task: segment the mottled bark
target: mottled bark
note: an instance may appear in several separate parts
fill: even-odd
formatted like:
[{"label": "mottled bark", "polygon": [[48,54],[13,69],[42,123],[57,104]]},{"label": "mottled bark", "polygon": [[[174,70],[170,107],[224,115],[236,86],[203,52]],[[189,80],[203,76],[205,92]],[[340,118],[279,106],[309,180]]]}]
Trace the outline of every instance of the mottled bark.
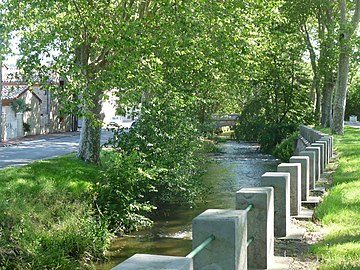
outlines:
[{"label": "mottled bark", "polygon": [[98,99],[93,101],[95,105],[96,103],[96,107],[91,110],[91,114],[95,118],[84,117],[80,137],[79,147],[77,157],[85,161],[96,164],[100,164],[100,157],[101,145],[100,141],[101,137],[101,124],[102,119],[101,110],[101,100]]},{"label": "mottled bark", "polygon": [[335,76],[332,71],[328,71],[325,75],[322,92],[321,114],[321,125],[324,127],[330,127],[331,123],[332,114],[332,110],[333,94],[335,86],[335,81],[334,76]]},{"label": "mottled bark", "polygon": [[347,22],[346,14],[347,14],[346,7],[346,0],[339,0],[339,6],[341,19],[340,24],[340,51],[338,71],[338,76],[336,86],[336,91],[334,100],[333,111],[333,119],[331,128],[333,133],[344,135],[344,118],[346,103],[346,99],[348,79],[348,75],[350,59],[350,55],[352,50],[351,44],[351,39],[359,23],[360,17],[360,0],[357,0],[354,14],[350,23]]},{"label": "mottled bark", "polygon": [[304,37],[305,43],[306,43],[310,58],[313,74],[313,80],[312,85],[310,91],[310,97],[313,103],[314,110],[317,117],[320,121],[321,100],[320,81],[320,79],[316,55],[313,45],[312,45],[310,36],[307,29],[306,23],[302,26],[302,30]]}]

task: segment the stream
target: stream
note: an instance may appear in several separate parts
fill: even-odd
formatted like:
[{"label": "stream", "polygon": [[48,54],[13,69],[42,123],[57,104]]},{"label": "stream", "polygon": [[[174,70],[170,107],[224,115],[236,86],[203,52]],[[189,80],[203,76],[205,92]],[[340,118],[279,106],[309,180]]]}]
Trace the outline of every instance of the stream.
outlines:
[{"label": "stream", "polygon": [[212,162],[208,166],[207,170],[203,177],[204,184],[212,187],[211,192],[204,203],[198,204],[195,208],[181,207],[164,211],[157,217],[152,228],[121,237],[113,239],[109,252],[110,259],[107,263],[97,265],[95,269],[102,270],[106,270],[111,269],[128,258],[137,253],[143,253],[160,255],[181,256],[185,256],[191,252],[191,227],[192,219],[207,209],[212,208],[234,208],[235,204],[235,192],[242,187],[253,187],[260,186],[261,175],[268,171],[276,171],[278,160],[270,155],[264,154],[259,151],[259,144],[244,142],[227,141],[219,144],[220,152],[211,155]]}]

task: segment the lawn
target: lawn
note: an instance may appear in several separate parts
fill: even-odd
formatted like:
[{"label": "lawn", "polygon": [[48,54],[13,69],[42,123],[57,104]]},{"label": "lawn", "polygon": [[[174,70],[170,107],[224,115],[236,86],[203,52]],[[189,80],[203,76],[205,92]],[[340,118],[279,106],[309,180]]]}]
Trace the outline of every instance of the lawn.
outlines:
[{"label": "lawn", "polygon": [[328,232],[325,237],[324,241],[314,246],[313,252],[321,257],[321,269],[360,269],[360,129],[345,127],[345,136],[334,136],[336,153],[339,157],[338,166],[333,178],[333,186],[329,191],[323,202],[316,210],[316,216],[327,229]]},{"label": "lawn", "polygon": [[92,187],[98,180],[101,173],[98,167],[87,164],[77,159],[72,154],[62,157],[36,162],[27,166],[14,168],[9,168],[0,171],[0,237],[0,269],[81,269],[92,268],[92,261],[103,258],[106,249],[109,243],[110,237],[105,224],[93,216],[93,196]]}]

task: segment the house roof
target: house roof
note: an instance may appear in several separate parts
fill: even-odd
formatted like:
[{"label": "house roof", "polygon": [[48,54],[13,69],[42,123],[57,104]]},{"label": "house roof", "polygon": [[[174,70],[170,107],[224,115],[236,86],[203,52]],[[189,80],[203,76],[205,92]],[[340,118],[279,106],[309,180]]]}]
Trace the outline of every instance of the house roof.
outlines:
[{"label": "house roof", "polygon": [[[2,90],[2,100],[13,100],[18,98],[27,91],[30,91],[29,87],[26,85],[3,85]],[[31,91],[32,94],[41,102],[42,102],[38,95]]]},{"label": "house roof", "polygon": [[15,99],[28,90],[28,86],[21,86],[7,85],[3,85],[2,92],[2,99],[5,100]]}]

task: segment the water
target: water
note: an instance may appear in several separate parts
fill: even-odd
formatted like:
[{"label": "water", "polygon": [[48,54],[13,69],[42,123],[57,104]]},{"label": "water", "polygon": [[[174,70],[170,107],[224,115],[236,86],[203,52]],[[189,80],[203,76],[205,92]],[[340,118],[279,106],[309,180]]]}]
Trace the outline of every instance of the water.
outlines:
[{"label": "water", "polygon": [[234,208],[235,204],[235,192],[242,187],[251,187],[260,186],[260,179],[262,174],[268,171],[276,171],[276,167],[278,162],[273,156],[260,153],[258,144],[228,141],[220,144],[221,152],[212,156],[213,161],[209,166],[203,180],[207,185],[212,186],[211,191],[205,202],[200,204],[195,208],[184,208],[170,209],[166,210],[156,218],[153,228],[135,233],[127,236],[116,238],[112,243],[110,251],[110,261],[105,264],[97,265],[96,269],[100,270],[105,270],[110,269],[136,253],[143,253],[160,255],[181,256],[185,256],[191,252],[191,225],[192,219],[207,209],[212,208]]}]

